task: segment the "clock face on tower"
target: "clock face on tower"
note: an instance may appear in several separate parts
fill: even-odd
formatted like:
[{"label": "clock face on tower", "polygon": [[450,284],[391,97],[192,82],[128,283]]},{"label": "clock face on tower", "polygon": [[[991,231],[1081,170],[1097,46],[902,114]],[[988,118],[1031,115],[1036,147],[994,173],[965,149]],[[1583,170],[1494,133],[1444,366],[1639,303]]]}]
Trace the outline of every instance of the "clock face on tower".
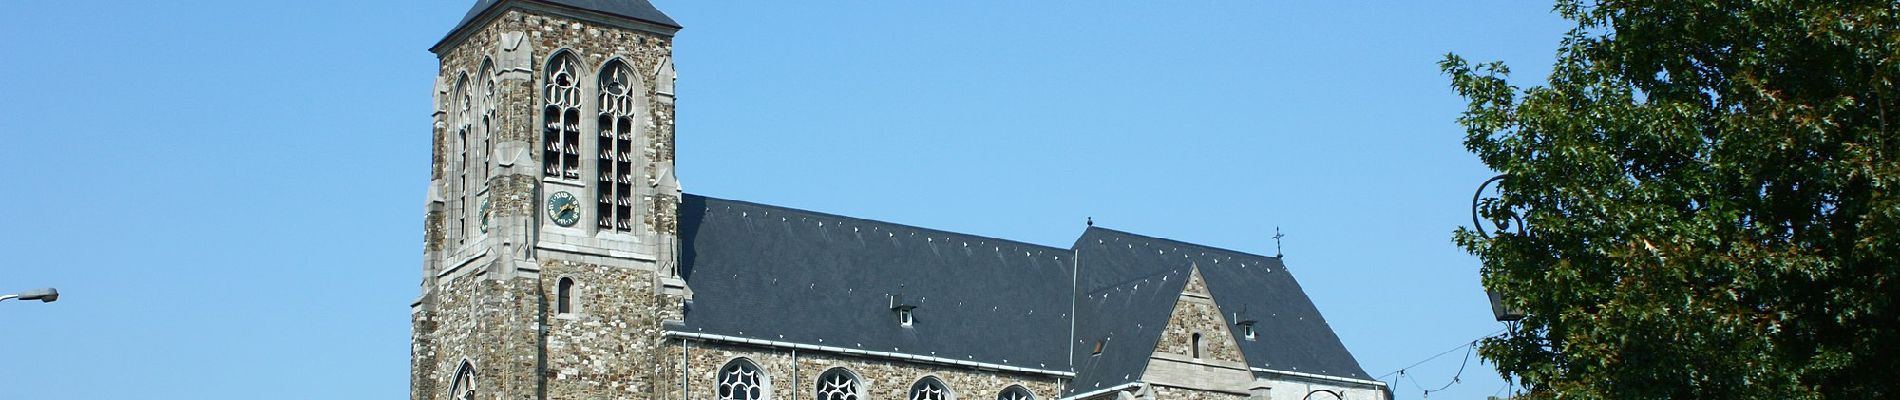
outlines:
[{"label": "clock face on tower", "polygon": [[547,208],[548,208],[548,214],[557,225],[564,227],[570,227],[575,225],[579,221],[580,215],[580,208],[575,197],[569,193],[564,191],[560,191],[555,193],[549,197]]}]

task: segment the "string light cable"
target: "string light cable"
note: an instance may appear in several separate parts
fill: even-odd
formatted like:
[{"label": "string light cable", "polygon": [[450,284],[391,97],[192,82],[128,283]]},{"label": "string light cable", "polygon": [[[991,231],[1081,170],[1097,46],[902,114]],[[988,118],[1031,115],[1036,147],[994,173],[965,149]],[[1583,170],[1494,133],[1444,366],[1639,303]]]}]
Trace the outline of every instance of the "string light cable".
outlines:
[{"label": "string light cable", "polygon": [[[1394,371],[1381,375],[1375,379],[1386,382],[1386,378],[1395,376],[1387,387],[1395,387],[1399,376],[1411,382],[1414,387],[1420,389],[1423,393],[1424,397],[1428,398],[1432,392],[1443,391],[1461,382],[1462,375],[1468,366],[1471,356],[1477,346],[1483,339],[1497,336],[1507,332],[1508,328],[1464,343]],[[1447,383],[1435,389],[1428,389],[1417,381],[1414,375],[1406,373],[1410,369],[1450,354],[1454,353],[1460,350],[1465,350],[1465,356],[1458,370]]]}]

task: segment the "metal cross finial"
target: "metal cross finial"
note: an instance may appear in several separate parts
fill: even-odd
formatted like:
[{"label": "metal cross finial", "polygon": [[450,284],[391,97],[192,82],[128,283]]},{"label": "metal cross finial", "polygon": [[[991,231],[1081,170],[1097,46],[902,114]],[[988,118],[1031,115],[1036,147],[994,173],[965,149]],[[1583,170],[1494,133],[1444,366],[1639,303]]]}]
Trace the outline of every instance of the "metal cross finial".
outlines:
[{"label": "metal cross finial", "polygon": [[1276,233],[1273,237],[1276,242],[1276,258],[1283,258],[1282,239],[1286,236],[1281,231],[1280,227],[1276,226]]}]

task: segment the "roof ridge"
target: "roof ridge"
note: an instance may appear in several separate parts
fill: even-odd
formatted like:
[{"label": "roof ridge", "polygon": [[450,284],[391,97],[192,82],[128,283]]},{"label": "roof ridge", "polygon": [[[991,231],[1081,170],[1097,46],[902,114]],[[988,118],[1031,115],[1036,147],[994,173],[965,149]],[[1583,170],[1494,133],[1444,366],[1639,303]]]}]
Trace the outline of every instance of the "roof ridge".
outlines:
[{"label": "roof ridge", "polygon": [[842,221],[857,221],[875,224],[916,230],[931,233],[940,233],[946,236],[958,236],[989,241],[994,241],[1015,246],[1055,252],[1064,256],[1071,255],[1072,249],[1032,243],[1017,240],[931,228],[902,223],[848,216],[820,211],[809,210],[742,200],[728,199],[689,193],[684,193],[683,197],[695,197],[714,201],[746,205],[763,208],[775,209],[788,212],[808,214],[812,216],[836,219]]},{"label": "roof ridge", "polygon": [[1105,231],[1112,234],[1172,243],[1177,244],[1183,247],[1192,247],[1220,252],[1229,253],[1234,256],[1279,260],[1279,257],[1266,256],[1243,251],[1167,238],[1158,237],[1109,228],[1095,226],[1087,229]]}]

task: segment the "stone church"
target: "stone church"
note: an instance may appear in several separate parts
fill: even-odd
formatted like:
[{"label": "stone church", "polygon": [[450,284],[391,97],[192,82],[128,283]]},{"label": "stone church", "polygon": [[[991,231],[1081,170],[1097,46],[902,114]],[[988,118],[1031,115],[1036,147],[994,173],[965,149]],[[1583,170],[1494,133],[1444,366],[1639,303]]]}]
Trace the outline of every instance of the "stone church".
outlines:
[{"label": "stone church", "polygon": [[1053,247],[769,205],[683,194],[676,178],[672,39],[682,26],[644,0],[480,0],[432,50],[439,58],[421,295],[412,305],[412,400],[795,400],[1388,399],[1389,389],[1368,377],[1312,304],[1281,259],[1090,226],[1069,248]]}]

